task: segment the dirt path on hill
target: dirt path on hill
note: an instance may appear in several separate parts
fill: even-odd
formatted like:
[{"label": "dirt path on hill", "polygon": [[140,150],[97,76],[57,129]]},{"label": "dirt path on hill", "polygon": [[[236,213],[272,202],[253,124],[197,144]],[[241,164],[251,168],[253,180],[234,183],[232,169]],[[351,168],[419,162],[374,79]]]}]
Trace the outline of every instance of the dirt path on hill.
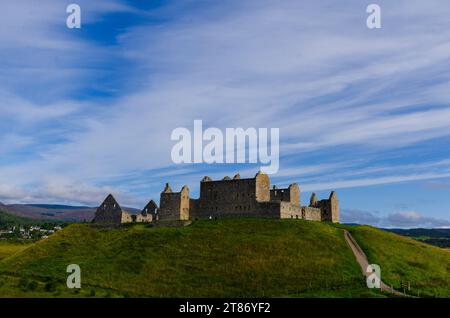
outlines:
[{"label": "dirt path on hill", "polygon": [[[371,273],[367,273],[366,270],[369,264],[369,263],[365,254],[356,241],[352,236],[347,230],[344,230],[344,236],[347,243],[350,247],[358,262],[361,268],[363,275],[367,278]],[[382,280],[380,284],[381,288],[381,291],[386,291],[392,294],[394,294],[400,296],[408,296],[392,288],[386,284],[385,284]]]}]

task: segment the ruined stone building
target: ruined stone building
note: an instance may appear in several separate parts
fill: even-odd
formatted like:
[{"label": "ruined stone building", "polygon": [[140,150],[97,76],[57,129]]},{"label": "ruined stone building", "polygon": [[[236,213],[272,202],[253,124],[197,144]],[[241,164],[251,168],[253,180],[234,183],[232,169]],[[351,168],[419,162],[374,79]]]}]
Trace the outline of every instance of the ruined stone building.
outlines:
[{"label": "ruined stone building", "polygon": [[93,221],[95,223],[114,224],[118,224],[138,222],[151,222],[154,220],[154,216],[156,212],[157,207],[156,203],[152,200],[148,203],[146,207],[138,214],[132,214],[123,210],[113,196],[109,194],[102,204],[98,207]]},{"label": "ruined stone building", "polygon": [[99,222],[103,220],[112,221],[116,223],[139,222],[150,222],[154,220],[188,220],[206,218],[214,218],[238,216],[247,217],[287,218],[320,221],[339,222],[339,203],[335,191],[331,192],[329,198],[319,201],[313,192],[308,206],[301,206],[300,199],[300,187],[295,182],[285,189],[278,189],[275,185],[271,190],[269,176],[260,172],[253,178],[241,178],[239,174],[235,175],[232,179],[228,177],[215,181],[208,177],[204,177],[200,183],[200,195],[198,199],[190,198],[189,187],[183,186],[180,192],[174,192],[167,183],[160,196],[160,205],[159,209],[152,200],[141,213],[141,216],[134,216],[122,210],[112,196],[108,196],[104,203],[98,208],[94,222]]},{"label": "ruined stone building", "polygon": [[180,192],[173,192],[168,183],[161,194],[158,216],[160,220],[184,220],[200,218],[210,218],[236,216],[246,216],[280,218],[291,218],[321,221],[339,222],[339,205],[336,193],[332,192],[328,199],[318,201],[315,193],[312,194],[309,206],[300,206],[300,187],[295,183],[284,189],[270,188],[270,180],[268,175],[258,172],[254,178],[242,179],[238,173],[232,179],[228,177],[215,181],[208,177],[204,177],[200,183],[200,197],[196,199],[190,198],[188,186],[184,186]]}]

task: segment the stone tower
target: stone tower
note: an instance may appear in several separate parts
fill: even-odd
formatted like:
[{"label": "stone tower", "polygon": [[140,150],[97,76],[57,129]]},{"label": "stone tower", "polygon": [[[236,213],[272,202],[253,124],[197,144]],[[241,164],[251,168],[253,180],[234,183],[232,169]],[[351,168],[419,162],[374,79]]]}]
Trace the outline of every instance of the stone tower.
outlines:
[{"label": "stone tower", "polygon": [[311,207],[315,207],[317,204],[317,196],[315,192],[313,192],[310,199],[310,205]]},{"label": "stone tower", "polygon": [[180,192],[173,192],[168,182],[160,196],[160,208],[158,211],[158,215],[160,220],[189,220],[189,208],[190,206],[189,189],[187,186],[183,186]]},{"label": "stone tower", "polygon": [[334,191],[332,191],[329,198],[330,210],[331,217],[331,221],[334,223],[339,223],[339,217],[340,219],[339,210],[339,203],[336,192]]},{"label": "stone tower", "polygon": [[190,212],[190,199],[189,190],[188,186],[184,185],[181,190],[180,195],[180,219],[183,220],[189,220]]},{"label": "stone tower", "polygon": [[289,190],[289,201],[294,204],[299,205],[300,205],[300,188],[297,183],[292,183],[294,184],[289,185],[288,192]]},{"label": "stone tower", "polygon": [[255,198],[257,202],[266,202],[270,201],[270,180],[267,174],[263,173],[261,171],[257,173],[255,177],[256,181],[256,198]]},{"label": "stone tower", "polygon": [[315,193],[312,193],[310,200],[310,207],[319,208],[321,212],[321,221],[333,222],[334,223],[339,223],[339,203],[336,192],[332,191],[328,199],[318,201]]}]

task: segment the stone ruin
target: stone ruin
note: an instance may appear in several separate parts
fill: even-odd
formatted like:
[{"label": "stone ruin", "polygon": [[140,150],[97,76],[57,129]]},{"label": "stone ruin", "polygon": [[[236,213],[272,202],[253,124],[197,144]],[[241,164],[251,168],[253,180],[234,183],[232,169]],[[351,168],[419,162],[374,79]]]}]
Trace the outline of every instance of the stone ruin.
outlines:
[{"label": "stone ruin", "polygon": [[301,206],[299,185],[294,183],[283,189],[275,186],[271,189],[269,176],[259,171],[254,178],[242,179],[238,173],[233,178],[225,177],[221,180],[214,180],[206,176],[200,181],[200,195],[198,199],[190,198],[188,186],[183,186],[180,192],[174,192],[167,183],[160,196],[160,208],[152,199],[139,214],[134,215],[123,210],[111,194],[109,195],[96,212],[94,223],[112,223],[116,224],[137,222],[152,222],[158,220],[187,220],[228,217],[254,217],[303,219],[316,221],[339,222],[339,203],[336,192],[332,191],[328,199],[318,200],[316,194],[312,194],[308,206]]}]

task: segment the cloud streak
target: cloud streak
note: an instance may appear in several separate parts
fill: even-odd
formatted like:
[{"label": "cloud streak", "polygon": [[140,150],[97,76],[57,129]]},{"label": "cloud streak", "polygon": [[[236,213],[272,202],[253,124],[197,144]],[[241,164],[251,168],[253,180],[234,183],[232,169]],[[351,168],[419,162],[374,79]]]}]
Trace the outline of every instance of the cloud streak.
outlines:
[{"label": "cloud streak", "polygon": [[341,220],[345,223],[352,223],[372,225],[379,227],[390,228],[450,228],[450,221],[442,219],[424,216],[415,211],[406,211],[394,212],[383,216],[378,213],[355,209],[344,209],[341,214]]},{"label": "cloud streak", "polygon": [[[197,182],[201,174],[226,175],[238,171],[251,175],[254,167],[230,166],[210,167],[205,165],[178,167],[170,161],[170,132],[177,127],[192,127],[193,119],[201,119],[208,127],[279,127],[281,135],[281,164],[279,174],[273,178],[283,183],[298,177],[303,190],[324,190],[417,181],[450,177],[449,165],[439,163],[449,159],[447,153],[434,149],[447,149],[450,144],[450,72],[449,66],[450,10],[445,1],[435,1],[435,6],[419,1],[380,1],[383,11],[383,29],[375,31],[365,28],[366,8],[358,1],[339,3],[332,1],[243,1],[212,2],[200,7],[194,3],[184,4],[182,11],[170,0],[167,6],[145,9],[135,7],[122,1],[81,1],[81,5],[86,21],[80,33],[74,33],[65,28],[65,8],[55,1],[45,0],[37,8],[30,0],[13,7],[5,1],[0,7],[10,12],[4,23],[8,28],[0,30],[0,57],[4,62],[0,68],[0,114],[5,123],[0,129],[0,177],[4,184],[0,199],[72,201],[94,202],[101,192],[113,191],[124,194],[125,204],[143,202],[150,197],[157,198],[162,184],[173,177],[181,184]],[[44,176],[65,182],[56,188]],[[112,16],[120,23],[120,27],[111,28]],[[38,191],[27,195],[32,186]],[[78,183],[82,194],[75,191]]]}]

